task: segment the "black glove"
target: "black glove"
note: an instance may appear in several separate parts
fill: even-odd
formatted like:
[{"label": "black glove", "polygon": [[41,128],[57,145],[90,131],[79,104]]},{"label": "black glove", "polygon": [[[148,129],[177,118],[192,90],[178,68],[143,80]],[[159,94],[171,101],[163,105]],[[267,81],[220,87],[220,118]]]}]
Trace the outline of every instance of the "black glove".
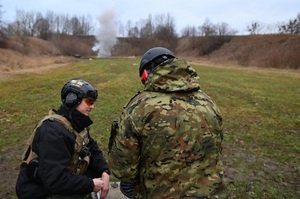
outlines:
[{"label": "black glove", "polygon": [[127,197],[131,199],[133,198],[134,194],[134,183],[132,182],[124,181],[126,182],[122,181],[120,183],[120,189],[123,194]]}]

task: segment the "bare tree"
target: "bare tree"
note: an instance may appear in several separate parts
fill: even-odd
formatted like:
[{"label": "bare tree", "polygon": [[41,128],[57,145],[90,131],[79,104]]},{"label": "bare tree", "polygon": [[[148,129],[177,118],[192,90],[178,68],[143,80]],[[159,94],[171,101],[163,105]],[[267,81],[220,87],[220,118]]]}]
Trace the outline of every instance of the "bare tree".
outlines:
[{"label": "bare tree", "polygon": [[136,26],[132,27],[129,31],[128,29],[128,37],[133,38],[138,38],[140,34],[139,33],[139,28]]},{"label": "bare tree", "polygon": [[203,24],[201,24],[203,25],[198,27],[200,34],[200,35],[205,36],[210,36],[217,35],[217,29],[216,25],[215,25],[207,18]]},{"label": "bare tree", "polygon": [[256,22],[252,22],[252,24],[248,26],[247,27],[247,31],[252,35],[259,34],[263,28],[263,24],[259,22],[255,21]]},{"label": "bare tree", "polygon": [[49,33],[53,33],[57,31],[56,17],[57,15],[52,11],[47,11],[47,12],[44,18],[47,22],[49,27],[48,33],[51,34]]},{"label": "bare tree", "polygon": [[217,34],[220,36],[222,36],[235,35],[237,32],[237,30],[230,29],[229,25],[227,23],[223,22],[216,25],[217,30]]},{"label": "bare tree", "polygon": [[184,27],[181,32],[181,36],[184,37],[196,37],[198,35],[197,30],[198,29],[194,26],[187,25],[189,26]]},{"label": "bare tree", "polygon": [[71,19],[72,31],[72,35],[77,35],[75,36],[83,35],[82,28],[79,20],[77,16],[73,16]]},{"label": "bare tree", "polygon": [[2,6],[0,3],[0,47],[3,47],[4,45],[3,40],[4,42],[5,36],[5,34],[6,30],[4,26],[4,22],[2,20],[2,12],[3,14],[2,10]]},{"label": "bare tree", "polygon": [[79,17],[80,21],[83,34],[83,36],[87,36],[90,35],[93,30],[92,20],[90,16],[88,15],[86,16],[81,16]]},{"label": "bare tree", "polygon": [[300,34],[300,12],[295,19],[290,19],[288,23],[285,24],[278,27],[280,33],[296,34]]},{"label": "bare tree", "polygon": [[2,10],[2,4],[0,4],[0,28],[3,23],[2,18],[3,11]]},{"label": "bare tree", "polygon": [[3,7],[1,3],[0,6],[0,21],[2,17],[2,7]]},{"label": "bare tree", "polygon": [[34,36],[35,34],[34,24],[36,23],[36,17],[35,12],[31,11],[29,13],[28,11],[25,15],[26,19],[27,17],[28,26],[27,24],[29,32],[29,36]]},{"label": "bare tree", "polygon": [[15,29],[16,34],[20,35],[24,35],[26,36],[30,35],[30,31],[28,27],[29,27],[28,25],[29,21],[28,23],[28,17],[27,19],[26,14],[24,10],[16,10],[16,18],[15,25],[16,25]]},{"label": "bare tree", "polygon": [[131,20],[128,20],[125,27],[126,31],[127,34],[126,34],[129,38],[129,34],[130,35],[132,30],[131,30],[133,25],[132,24]]},{"label": "bare tree", "polygon": [[192,49],[196,49],[198,45],[197,39],[198,35],[197,28],[194,26],[189,26],[189,25],[185,27],[182,31],[182,32],[181,36],[183,37],[190,38],[187,40],[189,47],[190,45]]},{"label": "bare tree", "polygon": [[119,20],[117,24],[119,34],[120,36],[125,37],[125,28],[123,24],[122,24]]},{"label": "bare tree", "polygon": [[132,23],[129,19],[127,22],[126,28],[128,39],[130,45],[133,49],[133,53],[134,55],[138,54],[137,50],[140,46],[139,38],[140,32],[139,27],[138,29],[138,24],[132,25]]},{"label": "bare tree", "polygon": [[62,31],[62,23],[61,19],[59,15],[56,15],[54,19],[54,29],[57,34],[60,34]]},{"label": "bare tree", "polygon": [[46,40],[51,32],[50,31],[50,24],[48,19],[47,21],[47,19],[43,17],[41,13],[38,13],[37,15],[37,19],[35,25],[34,23],[34,28],[36,33],[36,37],[37,36],[45,40]]},{"label": "bare tree", "polygon": [[155,21],[157,25],[155,28],[154,33],[154,37],[155,37],[159,40],[163,41],[171,46],[169,47],[174,49],[177,44],[177,38],[175,21],[173,17],[169,14],[166,15],[162,14],[160,15],[156,15],[155,17]]},{"label": "bare tree", "polygon": [[65,35],[71,34],[71,28],[72,30],[71,22],[69,18],[68,14],[64,15],[62,15],[60,16],[61,28],[61,33],[63,34],[67,34]]},{"label": "bare tree", "polygon": [[153,36],[154,28],[153,19],[152,21],[152,16],[150,15],[149,14],[148,19],[144,20],[144,23],[142,22],[140,33],[140,37],[143,38],[148,38]]}]

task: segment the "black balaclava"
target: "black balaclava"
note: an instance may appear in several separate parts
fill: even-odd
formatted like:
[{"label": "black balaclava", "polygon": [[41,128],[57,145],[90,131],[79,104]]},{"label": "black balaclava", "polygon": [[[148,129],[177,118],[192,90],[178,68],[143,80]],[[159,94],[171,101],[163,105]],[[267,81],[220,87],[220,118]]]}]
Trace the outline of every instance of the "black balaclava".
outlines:
[{"label": "black balaclava", "polygon": [[90,118],[90,117],[83,114],[76,109],[77,106],[70,108],[62,104],[59,108],[57,112],[57,114],[61,115],[68,119],[70,122],[73,128],[78,132],[80,132],[85,128],[93,124],[93,122]]}]

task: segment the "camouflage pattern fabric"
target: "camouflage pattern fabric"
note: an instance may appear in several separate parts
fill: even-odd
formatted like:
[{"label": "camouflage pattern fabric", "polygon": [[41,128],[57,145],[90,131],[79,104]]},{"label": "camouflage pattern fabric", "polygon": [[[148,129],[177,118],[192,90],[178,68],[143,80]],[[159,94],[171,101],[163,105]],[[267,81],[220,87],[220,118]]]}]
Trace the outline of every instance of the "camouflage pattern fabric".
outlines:
[{"label": "camouflage pattern fabric", "polygon": [[222,127],[222,117],[219,110],[210,97],[200,90],[199,77],[193,68],[183,60],[175,58],[164,62],[150,73],[145,85],[145,90],[135,96],[125,105],[124,110],[119,119],[113,124],[109,146],[109,165],[113,175],[123,181],[130,181],[135,183],[135,198],[217,198],[216,194],[222,184],[223,167],[220,159],[221,155],[223,134]]}]

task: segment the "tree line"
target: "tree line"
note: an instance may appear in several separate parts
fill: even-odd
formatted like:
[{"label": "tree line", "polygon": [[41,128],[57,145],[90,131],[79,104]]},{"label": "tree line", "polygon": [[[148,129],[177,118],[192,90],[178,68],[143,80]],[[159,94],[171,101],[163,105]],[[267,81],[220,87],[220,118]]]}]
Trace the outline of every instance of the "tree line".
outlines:
[{"label": "tree line", "polygon": [[[179,35],[176,31],[176,26],[175,19],[169,14],[159,14],[152,16],[150,13],[146,19],[141,19],[136,22],[129,21],[125,24],[116,22],[116,27],[118,30],[118,37],[123,45],[118,48],[121,54],[127,54],[129,48],[134,55],[139,55],[153,45],[160,45],[168,48],[175,49],[179,38],[189,38],[193,49],[197,49],[200,56],[208,54],[217,49],[225,43],[230,41],[231,37],[239,32],[231,28],[228,23],[222,22],[216,24],[207,19],[199,26],[192,26],[188,25],[182,29]],[[82,39],[94,37],[95,29],[96,26],[90,16],[82,16],[63,14],[57,14],[50,10],[44,14],[37,11],[31,11],[17,10],[14,22],[7,23],[2,20],[3,13],[1,3],[0,6],[0,48],[5,46],[5,39],[11,36],[25,36],[36,37],[50,41],[59,48],[62,53],[67,55],[78,54],[93,54],[90,47],[91,44],[89,39]],[[288,21],[277,26],[276,31],[272,34],[300,34],[300,12],[295,18]],[[265,24],[258,22],[253,22],[246,28],[250,35],[261,34]]]},{"label": "tree line", "polygon": [[93,25],[91,23],[91,19],[87,17],[83,16],[69,16],[68,14],[64,15],[56,15],[53,11],[49,11],[44,15],[40,12],[33,12],[35,11],[26,12],[23,10],[17,10],[16,13],[15,21],[11,23],[7,24],[5,32],[9,36],[15,36],[13,35],[22,36],[33,36],[38,37],[43,39],[47,39],[49,35],[54,34],[58,34],[80,36],[85,36],[90,34],[93,29]]},{"label": "tree line", "polygon": [[[48,11],[44,16],[41,12],[35,11],[16,10],[15,21],[7,24],[1,20],[3,14],[2,9],[2,5],[0,5],[0,23],[1,33],[10,36],[14,35],[31,36],[39,37],[46,40],[48,36],[52,34],[58,34],[78,36],[82,36],[93,35],[95,26],[91,17],[87,16],[79,16],[75,15],[71,16],[67,14],[56,14],[52,11]],[[128,21],[125,25],[120,23],[116,24],[119,31],[119,35],[123,37],[137,38],[156,37],[159,39],[171,39],[179,37],[211,36],[235,35],[239,32],[229,27],[228,23],[223,22],[215,24],[206,19],[202,25],[196,26],[192,26],[188,25],[181,30],[180,34],[176,33],[176,28],[175,19],[169,14],[160,14],[153,16],[150,13],[148,17],[137,22]],[[277,25],[277,34],[300,34],[300,12],[294,19],[290,19],[288,22]],[[265,25],[256,21],[247,26],[246,30],[251,34],[260,34]]]}]

